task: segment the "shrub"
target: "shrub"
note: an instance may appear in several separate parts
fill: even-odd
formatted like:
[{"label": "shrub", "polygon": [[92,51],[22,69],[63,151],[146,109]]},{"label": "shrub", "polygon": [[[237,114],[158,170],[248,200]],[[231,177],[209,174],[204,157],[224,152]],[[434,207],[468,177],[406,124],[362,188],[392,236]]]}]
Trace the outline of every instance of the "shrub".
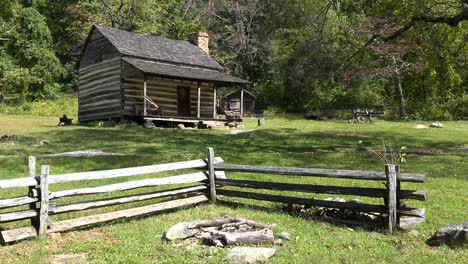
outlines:
[{"label": "shrub", "polygon": [[7,114],[23,115],[42,116],[50,116],[57,117],[61,116],[65,114],[70,118],[76,119],[78,112],[78,103],[77,98],[63,98],[58,100],[50,101],[46,101],[26,102],[16,105],[0,104],[0,113]]},{"label": "shrub", "polygon": [[468,120],[468,95],[465,95],[451,101],[447,106],[448,112],[450,112],[450,113],[454,119],[463,120]]}]

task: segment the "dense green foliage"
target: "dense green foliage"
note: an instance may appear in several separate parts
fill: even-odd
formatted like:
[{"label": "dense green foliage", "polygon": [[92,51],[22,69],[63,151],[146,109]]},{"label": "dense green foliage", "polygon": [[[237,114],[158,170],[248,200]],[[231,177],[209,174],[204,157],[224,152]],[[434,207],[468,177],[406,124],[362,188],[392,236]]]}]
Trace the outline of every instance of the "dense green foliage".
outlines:
[{"label": "dense green foliage", "polygon": [[77,119],[78,111],[78,102],[77,98],[62,97],[62,98],[51,100],[43,100],[26,103],[17,105],[9,104],[0,104],[0,114],[17,115],[33,116],[50,117],[57,117],[61,116],[65,114],[70,118]]},{"label": "dense green foliage", "polygon": [[[391,117],[451,119],[466,119],[468,115],[468,37],[467,20],[454,24],[422,20],[419,16],[453,17],[460,13],[462,0],[393,1],[389,0],[370,1],[362,0],[287,0],[173,0],[163,1],[129,0],[114,1],[108,0],[3,0],[0,15],[0,92],[19,95],[20,100],[52,99],[77,90],[77,82],[75,66],[84,40],[92,24],[103,24],[128,30],[178,39],[189,39],[191,33],[201,30],[209,32],[211,37],[210,47],[212,55],[233,74],[251,80],[260,107],[274,107],[288,111],[298,111],[361,108],[384,105]],[[388,39],[382,37],[399,31],[406,26],[403,33]]]}]

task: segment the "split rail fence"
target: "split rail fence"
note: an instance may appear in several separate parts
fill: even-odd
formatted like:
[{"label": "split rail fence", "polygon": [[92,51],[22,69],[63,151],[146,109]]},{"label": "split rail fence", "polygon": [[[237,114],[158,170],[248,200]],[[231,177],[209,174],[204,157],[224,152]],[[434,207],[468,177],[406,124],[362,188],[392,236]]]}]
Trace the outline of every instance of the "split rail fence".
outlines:
[{"label": "split rail fence", "polygon": [[[17,197],[0,199],[0,209],[29,205],[29,209],[3,213],[0,214],[0,223],[11,222],[30,219],[31,226],[1,231],[1,242],[7,243],[63,231],[114,220],[150,214],[209,201],[216,202],[218,195],[276,202],[355,210],[365,212],[374,212],[386,214],[388,219],[388,228],[391,232],[398,227],[400,216],[411,216],[424,218],[424,209],[401,207],[399,202],[404,199],[426,200],[425,191],[401,190],[400,182],[424,182],[424,174],[399,173],[399,167],[395,165],[385,165],[385,172],[284,167],[277,167],[225,164],[221,157],[214,157],[214,150],[209,147],[206,161],[202,159],[138,167],[98,171],[83,172],[55,175],[50,175],[48,165],[41,166],[40,177],[36,173],[36,160],[34,156],[29,157],[29,177],[0,180],[0,189],[24,187],[28,187],[28,195]],[[272,175],[303,176],[385,181],[387,189],[299,184],[228,179],[225,175],[225,171],[252,173],[262,173]],[[226,189],[228,186],[233,187],[285,191],[349,195],[384,198],[384,205],[341,202],[268,194]],[[198,172],[160,178],[143,179],[92,187],[55,191],[48,191],[51,184],[127,177],[195,168]],[[171,197],[171,200],[128,209],[52,222],[50,216],[53,215],[149,200],[162,197]],[[193,186],[176,188],[146,193],[58,205],[57,200],[68,197],[126,191],[140,188],[181,184],[192,184]],[[179,198],[182,194],[186,198]]]}]

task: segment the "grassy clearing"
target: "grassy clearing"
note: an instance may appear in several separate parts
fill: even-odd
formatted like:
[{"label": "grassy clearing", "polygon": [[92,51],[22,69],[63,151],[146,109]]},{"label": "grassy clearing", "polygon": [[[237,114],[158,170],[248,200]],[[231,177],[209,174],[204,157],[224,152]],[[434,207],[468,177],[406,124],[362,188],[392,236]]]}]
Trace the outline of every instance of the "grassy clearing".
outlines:
[{"label": "grassy clearing", "polygon": [[[345,152],[361,145],[378,148],[382,146],[382,139],[391,146],[429,147],[467,146],[468,142],[468,122],[444,122],[445,129],[414,129],[415,122],[393,122],[379,121],[375,124],[348,124],[343,121],[316,122],[303,120],[296,116],[267,117],[265,127],[249,134],[229,135],[221,131],[184,131],[167,129],[152,130],[136,127],[97,128],[84,126],[56,127],[57,119],[0,115],[0,134],[16,134],[22,137],[20,141],[0,142],[0,178],[13,178],[27,176],[27,155],[33,155],[90,149],[96,149],[125,155],[100,157],[38,157],[38,164],[50,164],[52,174],[70,172],[118,168],[200,158],[205,156],[206,146],[215,147],[215,153],[231,163],[334,168],[383,170],[383,166],[380,161],[370,154],[363,152]],[[406,163],[402,165],[402,171],[423,173],[427,175],[427,182],[423,184],[404,183],[403,187],[427,190],[429,194],[429,200],[425,202],[410,201],[410,206],[425,207],[427,211],[427,222],[417,227],[420,237],[399,233],[394,235],[336,226],[311,219],[305,219],[282,212],[277,205],[261,202],[249,202],[266,208],[259,211],[248,206],[202,205],[183,210],[126,221],[122,221],[64,234],[61,242],[32,240],[9,246],[0,247],[1,262],[45,262],[52,254],[89,252],[90,262],[97,263],[220,263],[225,261],[224,251],[205,252],[201,247],[190,250],[174,247],[161,241],[160,237],[166,228],[179,221],[215,217],[229,214],[278,224],[278,229],[291,233],[294,239],[278,249],[272,263],[309,263],[313,261],[324,263],[410,262],[415,263],[466,263],[468,259],[468,249],[430,248],[423,242],[434,230],[446,224],[468,219],[468,165],[466,152],[429,155],[409,155]],[[308,178],[304,177],[291,178],[237,173],[228,173],[229,178],[252,179],[292,182],[381,187],[381,183]],[[52,190],[91,186],[124,181],[129,179],[112,179],[108,180],[71,183],[52,186]],[[134,204],[54,216],[55,220],[147,204],[155,201],[148,201]],[[113,197],[114,193],[65,199],[60,202]],[[0,190],[0,197],[24,195],[25,189]],[[50,140],[50,145],[37,147],[32,146],[42,139]],[[10,228],[29,224],[25,221],[1,226]],[[255,120],[246,120],[247,128],[255,128]],[[155,190],[159,188],[124,192],[118,195]],[[141,176],[135,178],[160,177],[170,175],[162,174]],[[241,202],[248,202],[241,199],[232,199]]]}]

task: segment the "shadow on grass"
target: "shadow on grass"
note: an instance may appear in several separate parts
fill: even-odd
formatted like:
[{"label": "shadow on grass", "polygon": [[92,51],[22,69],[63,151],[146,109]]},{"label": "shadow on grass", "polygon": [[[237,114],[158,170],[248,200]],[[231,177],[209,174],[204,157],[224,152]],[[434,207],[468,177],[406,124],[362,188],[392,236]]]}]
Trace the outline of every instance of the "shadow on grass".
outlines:
[{"label": "shadow on grass", "polygon": [[[395,130],[383,131],[366,131],[355,134],[346,131],[342,132],[332,131],[316,131],[306,132],[293,128],[261,129],[249,133],[230,135],[224,131],[160,129],[130,128],[89,128],[77,126],[70,129],[55,129],[47,133],[34,134],[34,138],[47,138],[51,145],[35,148],[24,146],[7,151],[23,155],[33,154],[37,155],[91,149],[97,149],[118,154],[126,154],[121,156],[115,156],[80,158],[61,157],[47,158],[40,158],[39,164],[49,164],[61,167],[63,171],[86,171],[115,168],[129,167],[202,158],[206,158],[206,147],[214,147],[215,155],[223,157],[226,162],[246,164],[277,165],[280,160],[282,165],[304,167],[328,167],[352,169],[381,169],[381,163],[371,154],[366,152],[352,153],[337,153],[340,148],[357,148],[360,140],[364,139],[364,146],[380,147],[382,136],[390,143],[396,142],[407,147],[421,145],[429,147],[435,147],[443,145],[453,145],[450,141],[442,139],[434,141],[430,138],[407,134],[398,134]],[[10,167],[17,166],[19,159],[14,162],[6,162]],[[21,161],[26,167],[27,159]]]},{"label": "shadow on grass", "polygon": [[296,153],[313,152],[321,150],[333,151],[341,147],[358,147],[360,140],[364,139],[364,144],[373,147],[380,147],[382,137],[390,144],[394,143],[408,146],[421,145],[432,147],[452,145],[451,141],[434,141],[430,139],[422,138],[417,135],[398,134],[393,131],[386,132],[378,131],[370,131],[355,135],[348,133],[324,132],[301,132],[296,129],[287,128],[275,129],[263,129],[248,133],[233,135],[210,131],[185,131],[168,129],[152,130],[140,128],[124,129],[85,129],[77,127],[73,130],[55,130],[46,134],[54,147],[42,151],[48,152],[52,149],[55,153],[61,151],[67,151],[86,148],[92,148],[108,150],[121,151],[127,154],[153,154],[167,152],[199,152],[204,153],[206,147],[210,146],[223,152],[234,153],[258,152],[275,153],[291,152]]},{"label": "shadow on grass", "polygon": [[282,213],[297,217],[306,220],[310,220],[327,223],[339,226],[356,227],[360,228],[367,231],[378,231],[382,232],[382,233],[386,231],[381,224],[375,223],[367,223],[355,221],[352,222],[348,221],[344,221],[337,219],[315,216],[307,214],[299,213],[295,212],[287,211],[279,207],[266,207],[258,205],[248,204],[237,202],[222,200],[218,200],[219,204],[227,207],[236,209],[241,208],[247,208],[255,210],[258,210],[269,213]]}]

